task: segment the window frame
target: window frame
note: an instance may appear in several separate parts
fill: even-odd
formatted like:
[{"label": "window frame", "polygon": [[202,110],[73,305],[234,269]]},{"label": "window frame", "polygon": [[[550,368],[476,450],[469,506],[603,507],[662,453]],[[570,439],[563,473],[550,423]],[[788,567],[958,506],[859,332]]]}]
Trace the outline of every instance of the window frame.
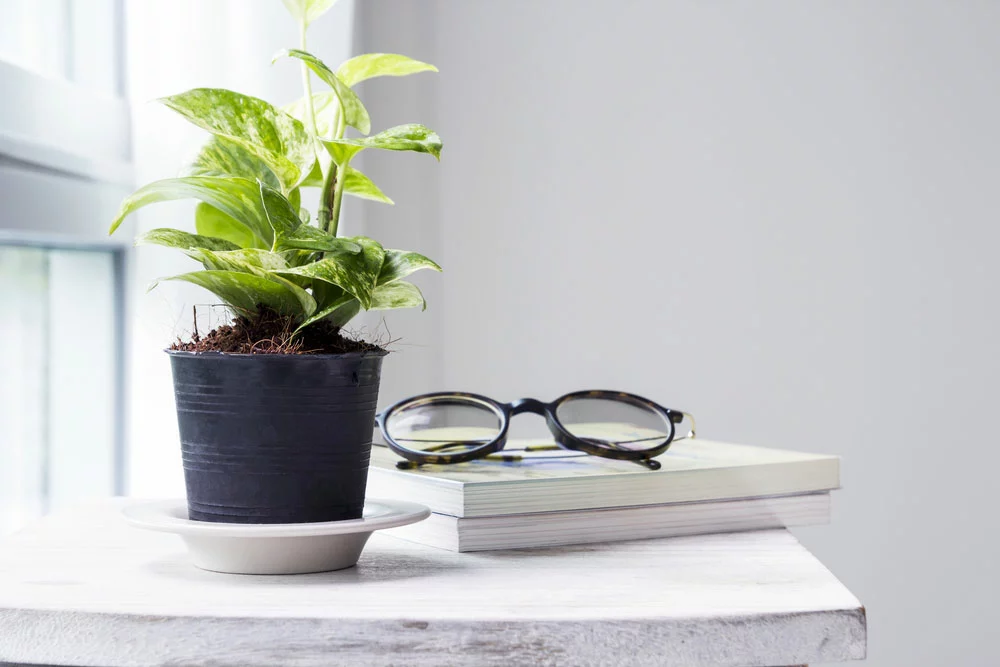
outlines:
[{"label": "window frame", "polygon": [[[125,286],[128,273],[129,251],[126,246],[108,241],[81,241],[70,236],[38,235],[0,230],[0,247],[23,247],[45,250],[63,250],[101,252],[111,254],[113,278],[112,302],[116,315],[112,325],[113,347],[115,351],[115,363],[112,372],[115,394],[110,398],[114,407],[113,413],[112,472],[112,493],[117,496],[126,494],[127,449],[126,445],[127,419],[125,408],[126,401],[127,367],[126,349],[128,333],[126,323],[127,294]],[[46,511],[49,500],[47,496],[43,501]]]},{"label": "window frame", "polygon": [[[129,105],[125,97],[124,26],[124,0],[65,0],[61,24],[51,39],[61,41],[64,52],[62,79],[44,75],[0,59],[0,86],[4,91],[5,103],[0,106],[0,178],[12,175],[21,181],[53,184],[52,198],[77,201],[83,192],[91,196],[85,200],[103,208],[93,214],[104,216],[103,204],[118,190],[126,192],[134,186]],[[114,340],[114,404],[112,456],[113,494],[122,495],[126,492],[126,453],[127,416],[125,411],[127,382],[128,318],[125,285],[131,259],[132,223],[112,240],[106,236],[106,227],[95,225],[93,215],[76,215],[77,210],[54,219],[31,208],[31,192],[13,206],[19,215],[0,216],[0,245],[57,250],[96,251],[111,253],[115,318],[110,332]]]}]

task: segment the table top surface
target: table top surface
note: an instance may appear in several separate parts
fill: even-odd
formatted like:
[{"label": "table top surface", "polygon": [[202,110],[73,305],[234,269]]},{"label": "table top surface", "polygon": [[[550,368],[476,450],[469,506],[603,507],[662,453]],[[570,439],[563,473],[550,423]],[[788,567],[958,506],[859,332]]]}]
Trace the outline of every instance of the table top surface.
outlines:
[{"label": "table top surface", "polygon": [[121,499],[86,506],[47,518],[0,543],[0,661],[131,667],[162,664],[261,665],[406,664],[410,665],[613,664],[627,655],[631,664],[742,665],[841,661],[865,656],[866,630],[864,611],[857,599],[789,533],[780,530],[504,552],[455,553],[402,541],[389,532],[374,534],[357,567],[337,572],[287,576],[249,576],[212,573],[191,566],[179,537],[130,528],[120,515]]}]

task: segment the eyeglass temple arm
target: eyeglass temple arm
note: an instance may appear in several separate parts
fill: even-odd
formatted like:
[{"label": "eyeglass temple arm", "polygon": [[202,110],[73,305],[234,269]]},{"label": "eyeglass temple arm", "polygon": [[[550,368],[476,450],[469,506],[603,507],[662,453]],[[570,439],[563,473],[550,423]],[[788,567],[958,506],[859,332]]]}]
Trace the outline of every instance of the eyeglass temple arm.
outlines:
[{"label": "eyeglass temple arm", "polygon": [[696,438],[696,424],[694,416],[688,412],[673,411],[671,414],[671,421],[675,424],[680,424],[686,419],[689,423],[689,432],[685,435],[673,438],[675,440],[688,439],[692,439]]}]

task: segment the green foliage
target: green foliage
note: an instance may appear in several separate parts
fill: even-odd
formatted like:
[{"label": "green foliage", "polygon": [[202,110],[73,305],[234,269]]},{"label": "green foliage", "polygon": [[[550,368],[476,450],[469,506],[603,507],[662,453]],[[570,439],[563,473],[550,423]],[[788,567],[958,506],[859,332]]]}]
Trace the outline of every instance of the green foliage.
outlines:
[{"label": "green foliage", "polygon": [[341,64],[336,73],[338,78],[348,86],[352,87],[358,83],[368,79],[383,76],[403,76],[426,71],[437,72],[437,68],[430,64],[418,61],[402,55],[381,53],[374,53],[356,56]]},{"label": "green foliage", "polygon": [[216,269],[192,272],[171,277],[164,280],[177,280],[189,282],[207,289],[240,314],[248,316],[256,312],[260,306],[267,306],[284,315],[295,318],[310,316],[316,309],[316,302],[310,294],[290,281],[279,281],[276,277],[272,278],[250,273]]},{"label": "green foliage", "polygon": [[259,180],[273,189],[281,189],[281,184],[276,175],[260,157],[237,141],[218,136],[214,136],[204,145],[199,153],[183,173],[188,176],[242,177],[252,181]]},{"label": "green foliage", "polygon": [[[401,55],[376,53],[353,57],[334,70],[305,49],[306,27],[331,8],[336,0],[283,0],[300,27],[301,47],[280,52],[276,57],[299,60],[306,94],[299,100],[279,108],[263,100],[223,89],[201,88],[163,98],[161,102],[211,135],[180,177],[156,181],[140,188],[124,200],[109,230],[112,234],[127,216],[149,204],[182,199],[195,199],[194,232],[166,228],[152,229],[135,242],[177,249],[201,265],[202,269],[163,279],[189,282],[211,291],[237,314],[251,316],[265,306],[289,317],[297,331],[321,321],[342,327],[363,310],[426,307],[420,289],[403,279],[420,269],[441,270],[438,264],[418,253],[384,248],[377,240],[361,236],[348,238],[337,235],[342,196],[346,194],[377,202],[393,203],[373,181],[350,164],[356,155],[367,148],[428,153],[440,160],[441,142],[437,134],[420,124],[400,125],[370,136],[347,136],[350,127],[364,135],[371,132],[371,118],[352,86],[373,77],[406,75],[436,70],[433,66]],[[320,188],[320,206],[315,216],[300,206],[300,188]],[[313,95],[310,78],[314,74],[330,89]]]},{"label": "green foliage", "polygon": [[308,52],[296,49],[287,49],[275,54],[272,63],[283,57],[290,57],[299,59],[325,83],[331,87],[339,102],[339,117],[349,126],[357,129],[362,133],[367,135],[370,131],[370,118],[367,110],[350,87],[346,84],[320,60]]},{"label": "green foliage", "polygon": [[215,251],[238,250],[239,245],[223,239],[192,234],[178,230],[166,228],[157,228],[137,237],[135,245],[154,244],[184,250],[190,250],[200,248]]},{"label": "green foliage", "polygon": [[394,127],[369,137],[355,138],[319,139],[327,148],[334,161],[339,165],[347,165],[357,153],[367,148],[375,148],[396,151],[413,151],[431,154],[439,160],[442,144],[439,136],[427,127],[417,124],[409,124]]},{"label": "green foliage", "polygon": [[[261,160],[276,176],[283,191],[288,192],[307,176],[314,162],[313,143],[303,124],[291,116],[275,108],[263,100],[222,89],[195,89],[159,100],[196,125],[229,142],[240,146]],[[217,159],[216,166],[223,169],[226,162]]]},{"label": "green foliage", "polygon": [[306,27],[331,8],[336,2],[336,0],[283,0],[286,7],[292,16],[301,22]]},{"label": "green foliage", "polygon": [[443,269],[434,262],[421,254],[409,251],[385,249],[385,258],[376,284],[381,285],[399,280],[421,269],[431,269],[439,272]]},{"label": "green foliage", "polygon": [[389,204],[394,204],[393,200],[386,196],[368,177],[358,170],[348,165],[345,169],[345,194],[350,194],[357,197]]},{"label": "green foliage", "polygon": [[419,307],[423,309],[427,306],[419,289],[411,283],[403,281],[399,281],[379,286],[373,294],[373,307],[380,310],[402,308]]},{"label": "green foliage", "polygon": [[222,239],[244,248],[253,247],[266,247],[265,243],[257,238],[246,226],[214,207],[204,202],[199,202],[195,209],[195,228],[198,234],[206,237]]},{"label": "green foliage", "polygon": [[[317,135],[331,137],[336,135],[338,129],[340,104],[339,99],[334,92],[323,92],[312,95],[314,117],[315,117]],[[282,110],[297,119],[305,125],[309,124],[309,107],[307,103],[308,98],[304,96],[294,102],[283,106]],[[320,181],[314,184],[320,186]]]},{"label": "green foliage", "polygon": [[219,177],[197,176],[159,180],[144,186],[125,199],[111,227],[112,234],[127,216],[146,205],[170,200],[195,198],[221,211],[238,223],[266,247],[270,247],[273,241],[273,232],[264,209],[258,183],[241,177]]},{"label": "green foliage", "polygon": [[288,269],[286,273],[323,281],[337,286],[358,300],[361,305],[366,309],[371,307],[372,295],[385,258],[385,251],[377,241],[363,237],[354,237],[353,240],[362,246],[362,252],[355,254],[347,254],[325,258],[300,267]]}]

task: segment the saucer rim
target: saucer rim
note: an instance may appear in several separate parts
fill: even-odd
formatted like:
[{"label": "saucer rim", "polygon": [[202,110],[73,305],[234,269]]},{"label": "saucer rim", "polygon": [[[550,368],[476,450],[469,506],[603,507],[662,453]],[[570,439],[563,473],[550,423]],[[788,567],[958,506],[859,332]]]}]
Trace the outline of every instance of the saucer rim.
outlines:
[{"label": "saucer rim", "polygon": [[185,499],[137,500],[130,502],[121,508],[121,514],[131,526],[148,530],[184,535],[225,538],[281,538],[343,535],[367,532],[403,526],[423,520],[430,516],[430,509],[423,505],[409,501],[375,498],[366,498],[365,503],[366,510],[375,505],[386,507],[388,511],[374,516],[348,520],[310,523],[252,524],[196,521],[186,518],[187,507]]}]

